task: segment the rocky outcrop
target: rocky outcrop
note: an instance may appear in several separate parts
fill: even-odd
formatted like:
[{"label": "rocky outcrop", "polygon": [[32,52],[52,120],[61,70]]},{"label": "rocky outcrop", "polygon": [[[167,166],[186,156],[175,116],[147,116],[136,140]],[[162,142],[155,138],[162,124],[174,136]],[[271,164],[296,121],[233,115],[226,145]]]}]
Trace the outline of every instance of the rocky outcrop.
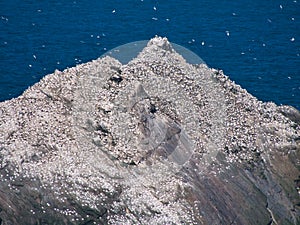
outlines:
[{"label": "rocky outcrop", "polygon": [[113,58],[107,57],[48,75],[17,98],[0,103],[0,225],[15,224],[294,224],[299,224],[300,148],[300,112],[291,107],[260,102],[218,70],[208,68],[205,64],[190,65],[173,48],[166,38],[153,38],[138,56],[125,65]]}]

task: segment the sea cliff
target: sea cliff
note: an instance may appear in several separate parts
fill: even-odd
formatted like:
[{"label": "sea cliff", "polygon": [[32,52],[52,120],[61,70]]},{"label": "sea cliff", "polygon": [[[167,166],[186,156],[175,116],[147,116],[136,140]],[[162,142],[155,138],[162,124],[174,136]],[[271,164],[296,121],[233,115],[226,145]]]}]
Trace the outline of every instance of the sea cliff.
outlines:
[{"label": "sea cliff", "polygon": [[192,65],[176,52],[166,38],[154,37],[137,57],[124,65],[116,59],[107,56],[84,64],[48,75],[24,92],[20,97],[0,103],[0,224],[177,224],[299,224],[300,151],[300,112],[290,106],[278,106],[273,103],[260,101],[232,81],[220,70],[211,69],[206,64]]}]

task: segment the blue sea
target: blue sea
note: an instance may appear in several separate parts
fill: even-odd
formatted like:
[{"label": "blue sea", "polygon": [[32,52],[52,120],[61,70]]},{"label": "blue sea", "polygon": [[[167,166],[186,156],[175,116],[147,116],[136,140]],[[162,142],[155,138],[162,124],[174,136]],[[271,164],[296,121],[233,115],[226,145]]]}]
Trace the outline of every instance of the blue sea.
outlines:
[{"label": "blue sea", "polygon": [[221,0],[187,0],[173,1],[151,0],[100,0],[96,1],[78,0],[39,0],[12,0],[8,1],[0,1],[0,101],[7,100],[18,96],[26,89],[56,69],[62,70],[97,58],[107,51],[120,45],[135,41],[150,39],[156,35],[165,36],[172,42],[188,48],[199,56],[211,67],[221,69],[233,80],[259,99],[265,101],[272,101],[278,104],[288,104],[300,109],[300,0],[254,0],[250,1],[242,0],[229,1]]}]

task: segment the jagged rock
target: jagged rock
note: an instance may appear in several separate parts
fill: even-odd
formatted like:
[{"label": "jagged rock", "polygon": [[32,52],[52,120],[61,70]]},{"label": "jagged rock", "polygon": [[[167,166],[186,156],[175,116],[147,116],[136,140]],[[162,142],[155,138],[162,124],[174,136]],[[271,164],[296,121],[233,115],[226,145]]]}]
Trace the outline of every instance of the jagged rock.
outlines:
[{"label": "jagged rock", "polygon": [[299,224],[300,136],[299,111],[289,106],[277,106],[272,103],[262,103],[233,82],[220,71],[208,68],[205,64],[193,65],[187,63],[183,57],[176,52],[166,38],[154,37],[136,58],[125,65],[110,57],[101,58],[94,61],[48,75],[17,98],[0,103],[0,225],[19,224]]}]

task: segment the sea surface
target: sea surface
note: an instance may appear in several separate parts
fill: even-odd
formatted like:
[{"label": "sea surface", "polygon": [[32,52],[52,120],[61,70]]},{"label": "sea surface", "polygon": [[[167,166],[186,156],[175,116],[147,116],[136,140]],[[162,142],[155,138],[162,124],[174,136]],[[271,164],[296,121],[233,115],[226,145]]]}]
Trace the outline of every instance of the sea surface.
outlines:
[{"label": "sea surface", "polygon": [[44,76],[52,72],[56,69],[62,70],[99,57],[110,49],[133,41],[148,40],[156,35],[165,36],[172,42],[185,47],[197,54],[211,67],[221,69],[233,80],[259,99],[265,101],[272,101],[278,104],[288,104],[300,109],[300,0],[254,0],[250,1],[242,0],[229,1],[219,0],[185,0],[175,1],[141,0],[100,0],[96,1],[80,0],[54,0],[48,1],[24,0],[12,0],[8,1],[0,1],[0,101],[8,100],[19,95],[30,86],[37,82]]}]

